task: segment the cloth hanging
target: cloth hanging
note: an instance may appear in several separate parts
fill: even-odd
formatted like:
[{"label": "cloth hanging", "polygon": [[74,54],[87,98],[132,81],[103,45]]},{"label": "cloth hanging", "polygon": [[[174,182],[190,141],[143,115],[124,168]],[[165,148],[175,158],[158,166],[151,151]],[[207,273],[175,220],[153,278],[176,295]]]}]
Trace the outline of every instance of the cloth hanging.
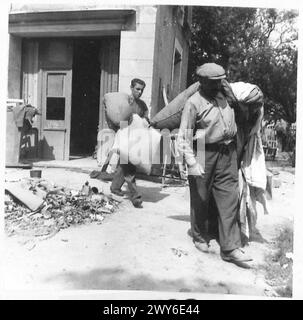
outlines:
[{"label": "cloth hanging", "polygon": [[26,105],[22,104],[18,104],[11,110],[13,110],[14,120],[18,128],[22,128],[24,125],[24,120],[26,120],[28,125],[31,127],[33,123],[33,120],[34,116],[40,114],[37,108],[29,104]]}]

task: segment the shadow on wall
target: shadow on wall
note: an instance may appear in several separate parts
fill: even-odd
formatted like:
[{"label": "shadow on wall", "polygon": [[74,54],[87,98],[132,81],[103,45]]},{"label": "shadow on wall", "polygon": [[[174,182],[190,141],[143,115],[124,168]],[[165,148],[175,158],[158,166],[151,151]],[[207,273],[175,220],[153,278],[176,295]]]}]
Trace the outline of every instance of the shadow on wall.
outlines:
[{"label": "shadow on wall", "polygon": [[55,159],[54,151],[54,147],[49,145],[44,136],[42,140],[39,140],[39,132],[38,128],[32,127],[28,121],[24,121],[23,126],[19,131],[20,137],[19,150],[20,160],[35,159],[40,157],[44,159],[51,160]]},{"label": "shadow on wall", "polygon": [[40,152],[40,156],[41,156],[46,160],[55,160],[54,149],[54,147],[49,145],[46,140],[44,136],[43,139],[39,141],[38,145],[38,149]]},{"label": "shadow on wall", "polygon": [[54,147],[49,145],[44,137],[42,140],[38,140],[38,128],[32,128],[28,131],[21,129],[20,142],[20,149],[19,147],[20,160],[22,163],[22,160],[26,160],[26,163],[32,159],[37,159],[41,158],[45,160],[55,160]]},{"label": "shadow on wall", "polygon": [[21,130],[20,137],[20,148],[19,152],[21,161],[23,159],[30,159],[37,158],[38,156],[38,129],[36,128],[28,128],[24,126]]}]

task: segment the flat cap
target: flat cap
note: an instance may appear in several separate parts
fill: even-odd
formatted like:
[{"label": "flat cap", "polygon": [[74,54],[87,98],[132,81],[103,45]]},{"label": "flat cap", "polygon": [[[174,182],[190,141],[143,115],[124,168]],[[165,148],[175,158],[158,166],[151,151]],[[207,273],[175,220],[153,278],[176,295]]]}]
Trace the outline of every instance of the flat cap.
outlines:
[{"label": "flat cap", "polygon": [[214,80],[226,78],[226,76],[225,71],[223,67],[215,63],[206,63],[197,68],[196,73],[198,76],[207,78],[208,79]]}]

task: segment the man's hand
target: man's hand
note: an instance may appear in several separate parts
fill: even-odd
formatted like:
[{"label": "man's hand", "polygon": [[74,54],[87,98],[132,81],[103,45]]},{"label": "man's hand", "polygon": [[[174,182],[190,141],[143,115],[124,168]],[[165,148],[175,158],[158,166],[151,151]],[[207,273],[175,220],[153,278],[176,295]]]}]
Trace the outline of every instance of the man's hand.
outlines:
[{"label": "man's hand", "polygon": [[222,79],[221,82],[222,89],[225,96],[230,106],[234,108],[236,105],[237,107],[237,100],[228,81],[226,79]]},{"label": "man's hand", "polygon": [[150,124],[148,119],[146,118],[141,118],[143,119],[144,127],[148,128],[149,126],[150,128]]},{"label": "man's hand", "polygon": [[204,176],[205,174],[205,172],[201,165],[199,163],[195,163],[193,166],[189,166],[188,169],[188,175],[199,176]]}]

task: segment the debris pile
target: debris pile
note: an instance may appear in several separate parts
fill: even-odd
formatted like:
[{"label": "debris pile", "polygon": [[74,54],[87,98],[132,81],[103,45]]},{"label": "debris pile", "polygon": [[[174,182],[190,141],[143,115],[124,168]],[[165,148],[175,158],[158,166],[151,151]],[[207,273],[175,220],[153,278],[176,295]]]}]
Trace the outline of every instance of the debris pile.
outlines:
[{"label": "debris pile", "polygon": [[[8,235],[11,236],[16,234],[24,236],[46,236],[54,234],[60,230],[74,224],[87,224],[95,221],[101,222],[106,214],[111,214],[117,209],[120,201],[111,195],[106,195],[101,192],[95,187],[91,188],[87,181],[80,191],[70,189],[53,184],[48,181],[40,179],[25,179],[18,186],[19,189],[7,187],[5,195],[5,228]],[[30,193],[31,197],[35,196],[41,200],[41,204],[38,209],[34,210],[30,209],[31,205],[19,199],[26,198],[26,193]],[[17,194],[17,189],[20,194],[20,187],[23,193],[23,197]]]}]

